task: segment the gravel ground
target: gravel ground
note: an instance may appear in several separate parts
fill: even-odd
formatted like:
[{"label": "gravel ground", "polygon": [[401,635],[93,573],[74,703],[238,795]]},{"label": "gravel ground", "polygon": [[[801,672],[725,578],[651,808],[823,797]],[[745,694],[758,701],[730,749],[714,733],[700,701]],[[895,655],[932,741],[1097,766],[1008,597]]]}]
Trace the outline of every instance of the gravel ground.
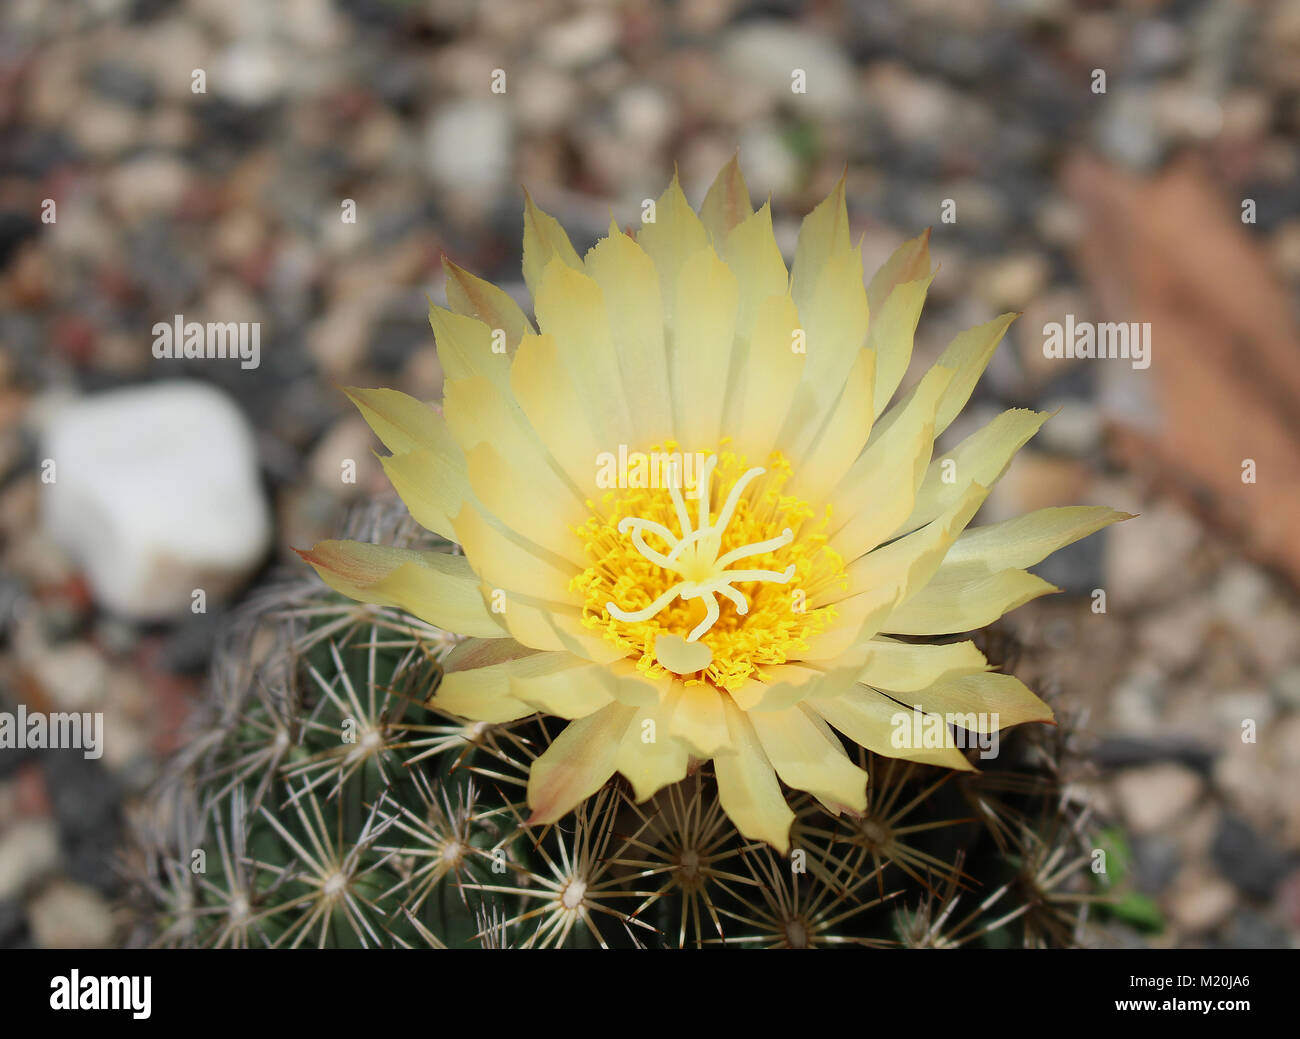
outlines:
[{"label": "gravel ground", "polygon": [[[694,202],[737,147],[754,197],[772,197],[779,239],[792,246],[798,220],[847,167],[850,214],[872,270],[900,241],[931,225],[938,273],[918,334],[917,355],[932,360],[955,331],[1008,309],[1023,310],[952,441],[1007,405],[1063,409],[1010,470],[985,509],[987,520],[1054,503],[1100,503],[1142,514],[1039,568],[1067,594],[1017,611],[1007,625],[1026,648],[1026,680],[1051,682],[1078,705],[1098,774],[1078,788],[1126,836],[1138,889],[1156,900],[1161,924],[1141,931],[1116,923],[1115,941],[1159,945],[1267,946],[1300,944],[1300,619],[1293,582],[1160,479],[1118,462],[1108,446],[1114,423],[1159,422],[1138,373],[1043,359],[1037,330],[1063,313],[1089,314],[1099,303],[1075,256],[1086,222],[1061,175],[1069,155],[1085,150],[1113,169],[1148,178],[1179,157],[1196,156],[1226,200],[1255,199],[1258,219],[1243,228],[1295,306],[1300,292],[1300,7],[1223,1],[1073,5],[1060,0],[931,0],[909,5],[704,2],[677,5],[266,0],[11,0],[0,18],[0,596],[0,708],[102,711],[110,734],[103,757],[0,750],[0,945],[107,945],[121,935],[113,857],[126,807],[152,779],[200,690],[213,630],[238,596],[169,619],[129,620],[108,611],[41,519],[41,428],[59,403],[84,394],[180,377],[201,379],[229,393],[252,427],[252,462],[275,517],[274,547],[251,581],[286,563],[287,548],[333,535],[350,504],[388,490],[365,428],[336,387],[384,383],[430,399],[441,392],[425,297],[442,298],[441,255],[520,293],[520,183],[568,226],[580,250],[605,231],[610,212],[629,225],[677,167]],[[177,314],[262,323],[261,365],[252,371],[223,360],[177,362],[152,356],[150,327]],[[791,92],[791,69],[807,71],[807,93]],[[356,483],[340,480],[340,460],[357,460]],[[57,219],[42,222],[45,199],[56,200]],[[1108,597],[1106,613],[1092,611],[1096,588]]]}]

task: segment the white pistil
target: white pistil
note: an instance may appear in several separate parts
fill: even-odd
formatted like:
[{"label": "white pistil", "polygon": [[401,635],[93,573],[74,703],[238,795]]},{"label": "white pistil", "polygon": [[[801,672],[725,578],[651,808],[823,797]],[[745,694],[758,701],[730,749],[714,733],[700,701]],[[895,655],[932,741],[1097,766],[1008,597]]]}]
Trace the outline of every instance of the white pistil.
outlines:
[{"label": "white pistil", "polygon": [[[617,620],[633,623],[649,620],[677,598],[704,600],[707,614],[687,637],[686,642],[694,642],[711,629],[720,616],[717,595],[727,598],[741,615],[747,614],[750,606],[745,596],[731,585],[739,581],[770,581],[784,584],[792,578],[796,568],[792,563],[782,572],[760,569],[726,570],[732,562],[777,550],[793,541],[793,531],[787,527],[780,535],[718,555],[722,540],[747,485],[766,471],[758,466],[745,472],[733,486],[715,523],[709,523],[709,486],[717,456],[708,459],[699,478],[698,526],[692,525],[681,491],[675,481],[668,486],[683,535],[679,538],[659,522],[628,516],[619,523],[619,532],[629,536],[643,558],[684,578],[639,611],[628,612],[607,601],[607,612]],[[650,547],[645,540],[646,531],[663,539],[670,549],[667,555]]]}]

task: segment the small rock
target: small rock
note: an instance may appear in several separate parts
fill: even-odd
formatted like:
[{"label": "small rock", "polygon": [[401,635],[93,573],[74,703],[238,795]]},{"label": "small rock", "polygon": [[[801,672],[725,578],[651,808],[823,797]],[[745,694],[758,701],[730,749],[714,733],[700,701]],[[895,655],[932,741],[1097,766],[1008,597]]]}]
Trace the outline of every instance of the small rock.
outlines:
[{"label": "small rock", "polygon": [[1241,734],[1243,723],[1247,720],[1253,721],[1259,729],[1271,724],[1277,715],[1269,692],[1263,689],[1241,688],[1220,691],[1214,700],[1214,718],[1228,734]]},{"label": "small rock", "polygon": [[99,709],[108,672],[104,657],[91,643],[78,641],[70,643],[64,642],[53,646],[40,643],[26,649],[21,656],[21,667],[59,710],[80,712]]},{"label": "small rock", "polygon": [[1159,764],[1137,769],[1127,770],[1118,775],[1114,781],[1117,797],[1124,817],[1135,834],[1143,835],[1159,831],[1176,820],[1190,809],[1202,795],[1205,786],[1202,778],[1191,770],[1175,764]]},{"label": "small rock", "polygon": [[254,42],[240,42],[231,46],[220,58],[212,78],[212,87],[216,94],[241,106],[255,107],[273,102],[285,91],[286,73],[291,64],[288,57],[277,48],[269,44]]},{"label": "small rock", "polygon": [[572,114],[580,104],[578,89],[573,77],[541,65],[536,65],[518,71],[510,91],[519,123],[536,134],[561,133],[566,126]]},{"label": "small rock", "polygon": [[[1004,257],[990,263],[976,279],[976,292],[995,310],[1022,309],[1044,288],[1051,270],[1047,260],[1041,253],[1025,252]],[[1029,341],[1034,342],[1033,329],[1029,329]]]},{"label": "small rock", "polygon": [[791,190],[797,182],[800,171],[800,163],[775,125],[765,120],[742,128],[740,135],[739,149],[744,161],[744,173],[752,195],[759,198],[785,193]]},{"label": "small rock", "polygon": [[[992,522],[1042,508],[1076,504],[1087,491],[1090,475],[1088,469],[1076,461],[1024,447],[1013,459],[1004,475],[995,485],[986,505],[988,521]],[[1108,540],[1117,528],[1112,526],[1108,532]]]},{"label": "small rock", "polygon": [[[1268,752],[1266,744],[1244,743],[1238,738],[1230,741],[1216,762],[1213,774],[1213,784],[1232,808],[1262,828],[1276,826],[1277,821],[1275,797],[1278,782],[1277,763]],[[1269,731],[1265,730],[1260,734],[1267,738]]]},{"label": "small rock", "polygon": [[1212,617],[1212,608],[1203,598],[1185,600],[1168,608],[1150,613],[1141,623],[1139,630],[1139,643],[1150,657],[1170,672],[1178,672],[1192,664],[1202,650]]},{"label": "small rock", "polygon": [[1144,746],[1152,743],[1162,730],[1161,699],[1164,693],[1164,676],[1149,662],[1143,661],[1114,685],[1110,700],[1110,713],[1113,724],[1121,731],[1149,738],[1127,737],[1127,743]]},{"label": "small rock", "polygon": [[1294,666],[1284,670],[1273,678],[1273,686],[1275,694],[1284,706],[1291,709],[1300,709],[1300,666]]},{"label": "small rock", "polygon": [[1096,131],[1101,149],[1108,157],[1133,168],[1143,170],[1155,165],[1164,153],[1166,144],[1155,116],[1153,93],[1150,89],[1138,87],[1120,87],[1112,94],[1096,124]]},{"label": "small rock", "polygon": [[659,88],[646,84],[635,84],[620,91],[613,101],[613,110],[621,138],[645,154],[655,154],[669,138],[675,128],[675,115],[672,104]]},{"label": "small rock", "polygon": [[618,40],[619,25],[616,13],[611,10],[593,10],[552,25],[543,32],[537,42],[539,56],[555,67],[569,69],[590,65],[610,53]]},{"label": "small rock", "polygon": [[107,948],[112,942],[114,927],[111,910],[105,899],[93,890],[65,881],[56,881],[45,888],[28,907],[29,924],[37,945],[49,949]]},{"label": "small rock", "polygon": [[1200,541],[1201,530],[1198,524],[1183,511],[1172,505],[1159,503],[1133,520],[1112,526],[1106,541],[1106,568],[1108,592],[1114,604],[1130,605],[1168,593],[1174,577],[1185,571],[1187,562]]},{"label": "small rock", "polygon": [[[834,40],[793,27],[789,23],[764,20],[749,23],[729,31],[721,46],[724,64],[741,80],[762,91],[770,98],[807,106],[818,113],[831,116],[845,112],[854,104],[855,80],[853,67]],[[794,93],[796,69],[803,71],[806,93]]]},{"label": "small rock", "polygon": [[1049,398],[1042,403],[1041,410],[1054,412],[1052,419],[1043,426],[1039,436],[1040,441],[1044,446],[1078,457],[1086,456],[1100,446],[1102,440],[1104,423],[1098,409],[1089,402],[1076,399]]},{"label": "small rock", "polygon": [[131,65],[116,60],[104,60],[93,65],[87,76],[88,83],[96,93],[132,108],[145,109],[154,103],[156,92],[152,79]]},{"label": "small rock", "polygon": [[1279,883],[1296,864],[1289,857],[1240,817],[1228,814],[1223,817],[1211,848],[1211,855],[1216,868],[1240,890],[1249,896],[1262,899],[1271,898]]},{"label": "small rock", "polygon": [[1291,944],[1285,928],[1263,915],[1248,908],[1240,908],[1233,916],[1226,928],[1223,936],[1225,945],[1230,948],[1290,948]]},{"label": "small rock", "polygon": [[1180,875],[1169,894],[1167,904],[1170,917],[1184,931],[1194,934],[1202,934],[1213,929],[1231,914],[1237,903],[1236,893],[1231,884],[1207,871],[1190,868]]},{"label": "small rock", "polygon": [[1300,618],[1286,603],[1274,601],[1253,615],[1238,615],[1233,624],[1250,657],[1263,674],[1275,674],[1300,657]]},{"label": "small rock", "polygon": [[27,943],[27,923],[23,905],[19,900],[10,898],[0,898],[0,948],[9,949],[20,947]]},{"label": "small rock", "polygon": [[115,208],[129,223],[150,215],[170,213],[176,209],[189,184],[189,173],[184,163],[171,156],[147,156],[117,165],[107,178],[108,197]]},{"label": "small rock", "polygon": [[219,599],[234,589],[257,566],[271,541],[270,511],[259,481],[256,446],[245,418],[223,393],[197,382],[171,381],[107,393],[68,405],[50,418],[44,431],[42,456],[55,460],[57,478],[45,488],[44,526],[85,571],[95,596],[107,607],[134,618],[159,621],[191,607],[193,590],[204,589],[209,600]]},{"label": "small rock", "polygon": [[60,861],[58,829],[50,818],[20,819],[0,834],[0,899],[19,897],[28,887],[54,870]]},{"label": "small rock", "polygon": [[446,188],[475,192],[490,192],[500,185],[510,172],[513,142],[509,111],[503,100],[470,99],[456,101],[442,106],[435,114],[426,131],[425,150],[428,172],[435,182]]},{"label": "small rock", "polygon": [[1129,42],[1134,71],[1142,75],[1157,74],[1171,69],[1184,55],[1187,44],[1183,28],[1168,20],[1149,17],[1136,23]]},{"label": "small rock", "polygon": [[372,493],[377,486],[382,487],[388,483],[375,456],[376,439],[370,428],[360,416],[355,414],[341,419],[322,439],[313,452],[307,464],[313,483],[335,497],[344,500],[351,500],[361,495]]},{"label": "small rock", "polygon": [[1268,577],[1257,567],[1245,562],[1235,561],[1224,566],[1216,583],[1213,593],[1216,612],[1223,620],[1236,626],[1248,625],[1250,616],[1262,608],[1269,598],[1271,587]]},{"label": "small rock", "polygon": [[1159,894],[1165,890],[1178,872],[1181,864],[1179,850],[1176,842],[1161,836],[1135,837],[1132,842],[1133,861],[1132,865],[1134,881],[1139,891],[1151,895]]}]

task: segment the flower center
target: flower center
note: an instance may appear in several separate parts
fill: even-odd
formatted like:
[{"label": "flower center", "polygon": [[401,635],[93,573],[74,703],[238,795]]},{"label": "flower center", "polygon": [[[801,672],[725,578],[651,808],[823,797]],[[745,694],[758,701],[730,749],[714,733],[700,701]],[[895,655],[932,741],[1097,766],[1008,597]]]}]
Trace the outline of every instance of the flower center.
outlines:
[{"label": "flower center", "polygon": [[692,489],[673,468],[661,487],[633,487],[605,495],[603,515],[594,515],[579,529],[593,564],[572,582],[585,597],[583,623],[629,651],[642,671],[658,678],[667,672],[732,690],[760,671],[761,666],[797,658],[808,637],[823,630],[833,617],[833,608],[808,609],[811,592],[843,576],[843,561],[825,542],[826,517],[815,520],[816,510],[805,501],[780,493],[790,474],[789,463],[775,451],[765,467],[748,467],[742,458],[725,449],[704,459]]}]

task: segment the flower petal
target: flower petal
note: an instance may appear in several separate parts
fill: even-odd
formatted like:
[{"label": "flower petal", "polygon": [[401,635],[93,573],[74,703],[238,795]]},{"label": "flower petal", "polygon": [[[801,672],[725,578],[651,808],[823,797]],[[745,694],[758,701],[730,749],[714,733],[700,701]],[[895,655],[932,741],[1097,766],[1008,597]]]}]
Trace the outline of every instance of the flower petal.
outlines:
[{"label": "flower petal", "polygon": [[[512,686],[516,680],[533,680],[557,674],[571,675],[583,669],[597,666],[569,654],[540,652],[509,639],[495,640],[509,645],[503,650],[486,656],[479,646],[463,644],[452,651],[443,664],[444,674],[429,705],[452,714],[478,721],[498,723],[534,714],[540,709],[520,697]],[[503,652],[509,652],[511,656],[501,659]],[[591,711],[603,705],[597,702]]]},{"label": "flower petal", "polygon": [[1040,596],[1061,590],[1039,577],[1023,570],[1009,569],[988,576],[954,581],[933,581],[890,615],[882,630],[892,634],[911,635],[952,634],[975,630],[991,623],[1004,614]]},{"label": "flower petal", "polygon": [[852,249],[846,203],[846,179],[843,174],[827,197],[808,214],[801,223],[792,270],[791,291],[802,315],[821,279],[824,267],[831,258]]},{"label": "flower petal", "polygon": [[512,353],[524,334],[533,332],[533,327],[521,308],[505,291],[457,266],[444,256],[443,261],[449,308],[456,313],[476,318],[493,330],[500,328],[505,331],[508,350]]},{"label": "flower petal", "polygon": [[675,289],[674,318],[669,355],[676,438],[684,450],[713,450],[719,442],[724,403],[726,399],[737,308],[737,281],[728,266],[707,246],[684,261]]},{"label": "flower petal", "polygon": [[821,430],[796,468],[790,491],[809,501],[823,501],[844,477],[867,443],[873,420],[872,404],[876,356],[870,349],[858,351],[857,359],[845,382],[840,396],[825,419]]},{"label": "flower petal", "polygon": [[511,371],[511,386],[517,400],[537,436],[568,479],[588,501],[597,500],[601,494],[596,482],[597,460],[600,453],[609,448],[603,446],[591,424],[576,417],[584,414],[583,403],[574,384],[568,377],[553,338],[546,335],[524,337],[516,352]]},{"label": "flower petal", "polygon": [[708,232],[683,194],[676,171],[671,183],[656,201],[653,222],[644,222],[637,234],[637,241],[651,258],[659,275],[660,288],[665,306],[665,322],[670,328],[676,326],[673,308],[676,298],[676,285],[685,262],[708,244]]},{"label": "flower petal", "polygon": [[[557,652],[567,652],[598,663],[609,664],[625,656],[625,650],[602,638],[583,625],[578,609],[542,600],[536,600],[518,593],[507,593],[503,621],[511,636],[525,645],[539,649]],[[489,587],[486,591],[490,595],[493,590]]]},{"label": "flower petal", "polygon": [[932,230],[927,229],[919,235],[902,243],[872,277],[867,289],[869,305],[873,313],[879,313],[887,298],[902,284],[928,278],[931,273],[931,261],[928,248]]},{"label": "flower petal", "polygon": [[507,527],[532,543],[557,556],[581,570],[588,565],[583,543],[574,530],[586,517],[587,512],[570,494],[554,494],[552,481],[535,479],[537,468],[525,470],[511,464],[489,443],[485,441],[468,450],[466,461],[470,484],[479,501]]},{"label": "flower petal", "polygon": [[770,204],[765,202],[762,207],[744,220],[727,234],[719,252],[737,278],[739,293],[737,324],[738,339],[747,340],[755,328],[758,308],[762,301],[773,295],[782,296],[788,294],[789,276],[772,228]]},{"label": "flower petal", "polygon": [[895,745],[894,735],[905,724],[910,724],[913,712],[875,691],[860,686],[839,697],[809,699],[807,706],[855,743],[883,756],[926,763],[963,771],[974,771],[974,768],[958,748],[946,725],[942,726],[942,745],[934,747]]},{"label": "flower petal", "polygon": [[991,321],[959,333],[945,349],[936,364],[954,370],[954,376],[947,388],[938,410],[935,437],[943,433],[964,407],[1010,325],[1020,315],[1008,312]]},{"label": "flower petal", "polygon": [[729,394],[726,427],[733,436],[737,450],[756,465],[766,460],[790,407],[806,361],[806,354],[793,350],[794,334],[799,327],[799,315],[789,294],[768,296],[758,305],[753,330],[743,364],[738,367],[735,381]]},{"label": "flower petal", "polygon": [[728,750],[729,736],[723,702],[725,695],[708,685],[674,682],[666,702],[670,734],[685,743],[692,752],[704,760]]},{"label": "flower petal", "polygon": [[426,404],[400,391],[382,388],[345,387],[344,392],[358,409],[371,428],[389,450],[398,453],[420,448],[435,450],[446,441],[445,425],[437,412]]},{"label": "flower petal", "polygon": [[971,577],[1012,568],[1026,568],[1040,562],[1052,553],[1113,523],[1133,518],[1130,514],[1103,507],[1074,506],[1041,509],[1015,518],[965,531],[956,541],[941,565],[938,577]]},{"label": "flower petal", "polygon": [[838,398],[866,340],[869,321],[860,250],[853,249],[828,257],[811,297],[801,300],[795,296],[802,325],[806,333],[807,362],[791,408],[778,438],[778,444],[788,456],[797,461],[806,453],[827,412]]},{"label": "flower petal", "polygon": [[443,429],[445,443],[436,450],[417,448],[388,456],[377,456],[390,482],[414,518],[420,525],[450,541],[455,540],[452,518],[457,514],[470,494],[465,458],[448,432]]},{"label": "flower petal", "polygon": [[782,794],[773,769],[746,714],[724,697],[722,701],[725,712],[730,746],[736,752],[713,759],[719,797],[723,808],[740,833],[750,839],[766,841],[783,854],[789,851],[789,832],[794,816]]},{"label": "flower petal", "polygon": [[782,780],[791,787],[809,792],[827,804],[862,813],[866,807],[867,773],[851,762],[837,739],[817,716],[808,714],[802,707],[793,707],[782,711],[752,712],[747,715],[769,760]]},{"label": "flower petal", "polygon": [[589,716],[569,723],[552,744],[533,762],[527,786],[527,802],[532,811],[527,823],[533,825],[555,822],[600,788],[615,771],[622,740],[638,709],[619,703],[613,703]]},{"label": "flower petal", "polygon": [[[531,480],[545,491],[547,498],[557,501],[571,500],[563,507],[582,506],[586,497],[547,449],[508,390],[504,392],[484,376],[447,380],[444,389],[444,412],[448,427],[460,448],[467,455],[479,443],[489,443],[503,457],[508,458],[515,467],[530,473]],[[590,462],[594,474],[594,457]]]},{"label": "flower petal", "polygon": [[[632,423],[617,355],[610,347],[613,337],[612,326],[621,315],[612,315],[607,309],[603,291],[594,278],[554,260],[546,269],[536,296],[536,312],[540,330],[553,338],[558,353],[582,403],[582,415],[586,417],[604,450],[616,451],[619,445],[632,443]],[[569,421],[580,421],[579,416],[571,416]]]},{"label": "flower petal", "polygon": [[882,543],[912,511],[916,492],[922,482],[933,448],[934,418],[939,401],[952,374],[946,369],[935,367],[926,374],[887,432],[879,437],[879,423],[867,447],[831,495],[831,547],[850,562]]},{"label": "flower petal", "polygon": [[493,588],[515,593],[535,599],[578,607],[583,604],[583,597],[569,588],[570,580],[580,572],[578,568],[491,521],[476,506],[467,503],[453,520],[456,539],[462,546],[469,563],[484,582]]},{"label": "flower petal", "polygon": [[[892,589],[899,603],[904,603],[931,580],[951,546],[981,506],[989,493],[988,487],[972,481],[947,506],[947,510],[924,526],[857,559],[847,567],[848,594],[858,594],[867,590]],[[823,598],[833,601],[834,592],[816,600],[818,606]]]},{"label": "flower petal", "polygon": [[835,619],[827,629],[808,639],[807,649],[799,654],[801,659],[823,663],[837,661],[855,647],[863,647],[890,617],[898,601],[898,590],[890,586],[868,589],[834,603]]},{"label": "flower petal", "polygon": [[635,444],[644,448],[663,444],[673,436],[672,405],[664,324],[664,306],[653,261],[632,238],[611,225],[609,236],[599,241],[585,257],[586,270],[601,290],[609,314],[618,316],[610,322],[611,344],[621,373],[624,390],[631,413]]},{"label": "flower petal", "polygon": [[429,551],[420,551],[349,541],[328,540],[317,543],[311,550],[298,552],[332,588],[357,601],[401,608],[429,624],[460,634],[497,639],[505,634],[502,624],[490,612],[480,590],[480,583],[464,557]]},{"label": "flower petal", "polygon": [[985,671],[988,666],[986,658],[971,641],[937,645],[905,643],[877,637],[869,643],[869,655],[859,675],[859,682],[878,689],[904,693],[927,688],[949,674],[961,674]]},{"label": "flower petal", "polygon": [[1011,409],[1002,413],[941,457],[932,461],[918,490],[912,512],[893,534],[897,536],[930,521],[947,509],[971,480],[990,488],[1000,479],[1017,451],[1038,431],[1051,413],[1023,409]]},{"label": "flower petal", "polygon": [[825,676],[825,672],[797,664],[782,664],[763,667],[763,678],[748,681],[730,693],[732,701],[744,711],[782,711],[796,705],[817,689]]},{"label": "flower petal", "polygon": [[699,215],[716,248],[720,249],[728,233],[754,212],[737,156],[733,156],[720,172],[709,189],[701,206]]},{"label": "flower petal", "polygon": [[486,378],[500,391],[509,394],[509,355],[502,349],[501,353],[493,349],[493,333],[491,328],[481,320],[463,315],[432,304],[429,309],[429,320],[434,331],[438,358],[446,381],[482,376]]},{"label": "flower petal", "polygon": [[1013,676],[998,672],[981,671],[971,673],[945,676],[926,688],[906,694],[905,701],[910,705],[918,705],[926,713],[940,714],[951,722],[958,715],[963,719],[954,722],[969,731],[987,733],[1026,722],[1052,722],[1054,717],[1051,708]]},{"label": "flower petal", "polygon": [[[536,710],[568,719],[585,717],[614,702],[615,698],[610,692],[613,681],[605,667],[568,654],[563,654],[568,666],[537,674],[511,674],[508,686],[511,696]],[[547,657],[561,655],[546,653]]]},{"label": "flower petal", "polygon": [[878,416],[883,412],[901,383],[911,359],[916,329],[933,275],[928,274],[923,277],[900,284],[879,304],[872,303],[867,346],[875,351],[878,359],[873,401],[873,415]]},{"label": "flower petal", "polygon": [[563,666],[565,655],[540,653],[510,638],[488,639],[471,638],[455,646],[441,661],[442,676],[435,694],[429,702],[431,706],[460,717],[492,723],[508,721],[536,713],[536,709],[510,696],[507,682],[501,676],[510,667],[532,668],[551,665]]},{"label": "flower petal", "polygon": [[[639,709],[625,732],[617,753],[616,768],[632,785],[635,799],[639,802],[647,800],[664,787],[685,777],[690,756],[686,747],[670,734],[669,715],[666,706],[657,703]],[[665,680],[665,690],[669,683]]]},{"label": "flower petal", "polygon": [[554,258],[575,269],[581,269],[582,262],[563,228],[557,220],[537,207],[525,188],[525,206],[523,248],[523,274],[530,293],[535,301],[538,295],[544,271]]}]

